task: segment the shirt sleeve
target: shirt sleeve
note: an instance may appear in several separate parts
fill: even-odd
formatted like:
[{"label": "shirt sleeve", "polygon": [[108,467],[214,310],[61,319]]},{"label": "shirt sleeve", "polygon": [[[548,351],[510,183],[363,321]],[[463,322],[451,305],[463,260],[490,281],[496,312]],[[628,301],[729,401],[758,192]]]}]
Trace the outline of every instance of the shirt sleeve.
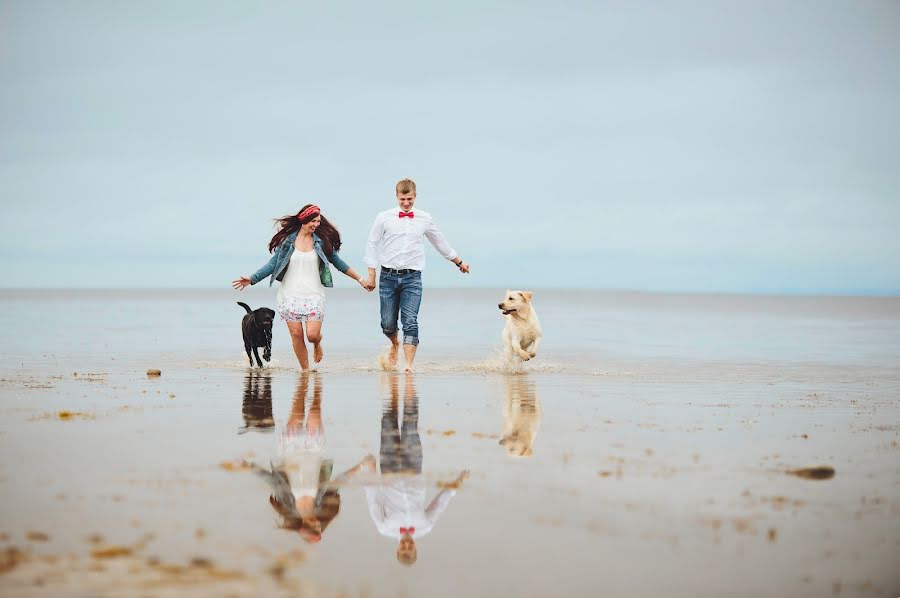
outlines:
[{"label": "shirt sleeve", "polygon": [[451,498],[457,493],[454,489],[445,488],[436,495],[428,506],[425,511],[425,515],[430,524],[434,526],[438,518],[448,505]]},{"label": "shirt sleeve", "polygon": [[367,241],[366,250],[364,261],[367,267],[376,269],[379,265],[379,251],[384,232],[384,221],[380,214],[375,219],[373,224]]},{"label": "shirt sleeve", "polygon": [[455,259],[458,255],[456,251],[450,246],[444,234],[440,231],[432,218],[428,218],[428,222],[425,229],[425,236],[438,252],[445,258],[449,260]]},{"label": "shirt sleeve", "polygon": [[381,500],[381,494],[378,487],[366,486],[365,489],[368,506],[370,515],[377,528],[380,530],[384,527],[386,517],[383,504]]},{"label": "shirt sleeve", "polygon": [[345,273],[351,268],[346,262],[344,262],[337,251],[333,251],[328,257],[328,259],[340,272]]},{"label": "shirt sleeve", "polygon": [[251,284],[255,285],[261,280],[270,275],[271,275],[274,270],[276,262],[276,258],[279,250],[277,248],[268,262],[252,275],[250,276]]}]

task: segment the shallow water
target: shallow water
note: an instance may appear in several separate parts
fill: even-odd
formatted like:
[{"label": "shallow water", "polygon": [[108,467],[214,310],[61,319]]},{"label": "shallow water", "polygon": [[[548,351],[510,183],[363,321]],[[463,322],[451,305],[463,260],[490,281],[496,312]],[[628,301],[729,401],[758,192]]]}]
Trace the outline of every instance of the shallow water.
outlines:
[{"label": "shallow water", "polygon": [[[547,338],[536,362],[510,369],[498,358],[500,321],[493,292],[430,290],[423,307],[422,345],[415,375],[379,371],[376,297],[339,291],[329,296],[325,361],[316,375],[297,374],[284,331],[277,328],[274,367],[251,371],[242,360],[235,293],[3,293],[0,300],[4,336],[0,395],[0,531],[5,553],[0,592],[6,595],[324,595],[553,595],[796,596],[897,594],[900,556],[900,370],[897,363],[900,317],[897,300],[669,296],[547,292],[534,294]],[[291,423],[317,427],[319,419],[332,482],[359,463],[364,465],[334,487],[341,505],[316,542],[310,543],[271,507],[271,485],[249,465],[279,469],[285,457],[277,439]],[[430,532],[417,538],[418,560],[410,567],[397,562],[397,540],[380,534],[370,495],[393,480],[379,468],[402,453],[416,463],[416,443],[398,444],[384,415],[394,407],[418,433],[422,466],[405,474],[425,491],[425,506],[444,489]],[[808,481],[786,473],[809,465],[834,467],[834,478]],[[269,296],[261,295],[242,298],[256,307]],[[163,370],[160,378],[147,378],[150,366]]]}]

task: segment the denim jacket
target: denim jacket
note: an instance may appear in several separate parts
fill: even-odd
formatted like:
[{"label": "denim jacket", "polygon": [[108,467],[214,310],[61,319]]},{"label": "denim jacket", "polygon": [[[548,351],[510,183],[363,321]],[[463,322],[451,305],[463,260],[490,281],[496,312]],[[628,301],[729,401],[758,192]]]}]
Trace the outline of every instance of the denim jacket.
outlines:
[{"label": "denim jacket", "polygon": [[[283,240],[281,244],[276,248],[270,260],[250,277],[251,284],[255,284],[271,274],[270,287],[276,279],[280,282],[283,278],[295,248],[295,241],[299,231],[296,231]],[[328,262],[332,263],[341,272],[346,273],[351,267],[341,259],[337,251],[329,255],[325,255],[321,239],[313,232],[313,241],[314,249],[319,259],[319,271],[321,281],[324,287],[333,287],[332,277]]]}]

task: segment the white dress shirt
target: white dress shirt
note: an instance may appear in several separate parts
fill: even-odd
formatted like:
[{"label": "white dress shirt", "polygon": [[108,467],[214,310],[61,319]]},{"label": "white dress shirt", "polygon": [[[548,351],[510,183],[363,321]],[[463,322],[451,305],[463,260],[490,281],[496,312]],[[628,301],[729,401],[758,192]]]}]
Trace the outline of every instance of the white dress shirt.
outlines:
[{"label": "white dress shirt", "polygon": [[422,475],[410,476],[386,476],[378,486],[365,486],[370,515],[380,534],[392,538],[401,538],[400,527],[415,528],[414,539],[428,534],[433,528],[438,518],[448,505],[450,500],[456,493],[454,489],[445,488],[438,492],[429,505],[425,507],[426,493],[426,485]]},{"label": "white dress shirt", "polygon": [[446,259],[453,260],[459,255],[449,244],[445,236],[437,227],[429,213],[415,208],[409,211],[415,215],[411,218],[398,216],[402,211],[398,206],[377,214],[368,239],[364,260],[368,268],[376,268],[380,265],[395,269],[404,269],[425,270],[425,258],[423,237],[427,238],[437,251]]}]

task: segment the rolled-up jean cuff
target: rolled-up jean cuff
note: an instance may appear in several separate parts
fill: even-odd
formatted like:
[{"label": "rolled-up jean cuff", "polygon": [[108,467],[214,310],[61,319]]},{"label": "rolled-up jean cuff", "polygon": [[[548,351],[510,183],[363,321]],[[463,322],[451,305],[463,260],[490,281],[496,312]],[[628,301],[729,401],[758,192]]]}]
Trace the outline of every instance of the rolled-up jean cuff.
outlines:
[{"label": "rolled-up jean cuff", "polygon": [[397,329],[391,330],[393,331],[389,331],[386,329],[382,329],[384,335],[388,337],[392,337],[396,335],[398,331]]},{"label": "rolled-up jean cuff", "polygon": [[404,336],[403,340],[403,344],[405,344],[417,346],[419,343],[419,338],[416,336]]}]

